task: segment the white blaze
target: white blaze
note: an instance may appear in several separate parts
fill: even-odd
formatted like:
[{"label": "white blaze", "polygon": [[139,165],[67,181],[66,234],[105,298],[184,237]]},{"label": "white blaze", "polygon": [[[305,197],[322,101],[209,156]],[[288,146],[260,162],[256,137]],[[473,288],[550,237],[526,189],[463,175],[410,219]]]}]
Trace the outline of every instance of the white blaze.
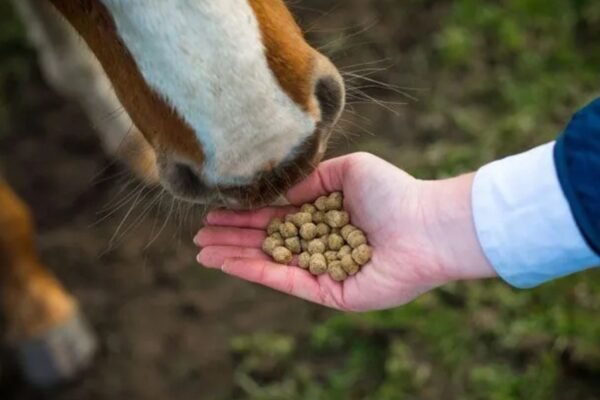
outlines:
[{"label": "white blaze", "polygon": [[205,176],[212,184],[245,183],[270,160],[280,161],[289,156],[290,150],[312,134],[316,123],[282,90],[268,65],[257,19],[247,0],[101,0],[111,13],[120,36],[131,53],[147,83],[171,105],[195,131],[206,155]]}]

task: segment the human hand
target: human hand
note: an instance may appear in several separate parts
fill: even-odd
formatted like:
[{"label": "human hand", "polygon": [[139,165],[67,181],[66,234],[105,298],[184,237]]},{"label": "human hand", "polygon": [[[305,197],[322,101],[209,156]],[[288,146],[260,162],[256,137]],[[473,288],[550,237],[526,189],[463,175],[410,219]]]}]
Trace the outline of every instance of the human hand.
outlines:
[{"label": "human hand", "polygon": [[350,213],[353,223],[365,232],[373,249],[373,259],[356,275],[341,283],[335,282],[327,275],[316,277],[299,268],[283,266],[273,262],[261,251],[261,244],[266,235],[264,231],[270,219],[293,211],[293,207],[271,208],[241,212],[220,210],[210,213],[206,219],[206,226],[195,236],[195,243],[202,248],[198,256],[198,262],[209,268],[221,269],[225,273],[281,291],[326,306],[347,311],[364,311],[389,308],[407,303],[423,293],[452,280],[481,278],[495,276],[479,246],[472,221],[470,195],[473,176],[466,176],[446,181],[431,182],[419,181],[392,165],[370,154],[357,153],[324,162],[311,176],[287,192],[289,202],[297,206],[312,201],[321,195],[341,190],[345,197],[344,208]]}]

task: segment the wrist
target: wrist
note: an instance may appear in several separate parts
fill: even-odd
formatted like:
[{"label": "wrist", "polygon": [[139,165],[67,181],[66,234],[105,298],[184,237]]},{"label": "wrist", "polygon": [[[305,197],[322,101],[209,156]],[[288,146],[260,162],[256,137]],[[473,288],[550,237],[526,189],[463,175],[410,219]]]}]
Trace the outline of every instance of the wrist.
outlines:
[{"label": "wrist", "polygon": [[432,247],[433,252],[436,256],[436,263],[448,282],[460,280],[470,280],[496,277],[497,274],[485,255],[479,241],[473,216],[472,197],[472,190],[475,174],[468,174],[462,176],[446,180],[422,182],[423,192],[422,213],[426,230]]}]

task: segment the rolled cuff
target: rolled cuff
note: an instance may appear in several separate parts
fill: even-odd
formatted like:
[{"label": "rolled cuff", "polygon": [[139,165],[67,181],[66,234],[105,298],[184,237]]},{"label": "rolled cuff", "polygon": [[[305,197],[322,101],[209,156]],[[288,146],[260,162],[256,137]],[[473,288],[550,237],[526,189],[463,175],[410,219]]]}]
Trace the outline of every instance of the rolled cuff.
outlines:
[{"label": "rolled cuff", "polygon": [[580,232],[558,179],[553,154],[555,143],[549,143],[525,153],[494,162],[480,169],[476,175],[472,193],[474,220],[479,240],[486,256],[501,278],[513,286],[520,288],[531,288],[551,280],[600,265],[600,258],[593,252]]}]

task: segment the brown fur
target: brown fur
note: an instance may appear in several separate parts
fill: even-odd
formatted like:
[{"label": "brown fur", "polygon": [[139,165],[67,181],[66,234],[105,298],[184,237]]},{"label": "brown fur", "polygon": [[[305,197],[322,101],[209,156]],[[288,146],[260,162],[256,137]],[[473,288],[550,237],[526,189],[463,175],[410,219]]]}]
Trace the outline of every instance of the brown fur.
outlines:
[{"label": "brown fur", "polygon": [[304,110],[313,114],[316,112],[317,106],[313,101],[313,77],[315,50],[307,44],[301,31],[294,18],[282,0],[248,0],[257,18],[259,23],[269,65],[283,90]]},{"label": "brown fur", "polygon": [[165,103],[146,83],[137,67],[135,61],[129,52],[122,44],[113,21],[105,6],[99,0],[50,0],[82,36],[101,63],[113,84],[118,97],[136,125],[155,149],[176,154],[200,164],[203,159],[202,150],[193,131],[174,110]]},{"label": "brown fur", "polygon": [[74,300],[66,293],[58,282],[40,262],[34,243],[34,231],[32,219],[28,209],[12,191],[6,183],[0,179],[0,301],[8,323],[8,338],[13,341],[34,338],[63,323],[72,316],[76,308]]}]

